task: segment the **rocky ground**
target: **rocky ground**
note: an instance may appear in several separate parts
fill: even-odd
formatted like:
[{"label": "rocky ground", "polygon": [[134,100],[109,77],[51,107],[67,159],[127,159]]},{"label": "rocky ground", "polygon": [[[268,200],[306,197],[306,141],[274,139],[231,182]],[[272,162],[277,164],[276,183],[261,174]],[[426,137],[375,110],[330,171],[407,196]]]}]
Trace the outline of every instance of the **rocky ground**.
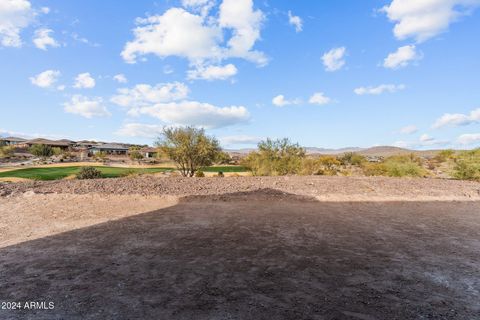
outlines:
[{"label": "rocky ground", "polygon": [[5,196],[19,194],[29,191],[46,194],[51,193],[86,194],[94,193],[107,194],[168,195],[182,196],[203,195],[217,195],[270,189],[292,194],[342,200],[346,197],[351,199],[364,197],[369,199],[376,198],[382,199],[395,198],[407,200],[411,199],[430,198],[440,200],[457,199],[466,200],[464,199],[480,200],[480,183],[442,179],[422,179],[371,177],[335,177],[321,176],[261,177],[198,178],[164,177],[140,176],[127,178],[88,180],[66,180],[43,182],[0,183],[0,196]]},{"label": "rocky ground", "polygon": [[[0,183],[0,319],[324,319],[477,319],[480,312],[480,183],[443,180],[339,177],[215,178],[196,179],[140,177],[134,178],[79,181]],[[25,302],[45,302],[46,308],[25,308]]]}]

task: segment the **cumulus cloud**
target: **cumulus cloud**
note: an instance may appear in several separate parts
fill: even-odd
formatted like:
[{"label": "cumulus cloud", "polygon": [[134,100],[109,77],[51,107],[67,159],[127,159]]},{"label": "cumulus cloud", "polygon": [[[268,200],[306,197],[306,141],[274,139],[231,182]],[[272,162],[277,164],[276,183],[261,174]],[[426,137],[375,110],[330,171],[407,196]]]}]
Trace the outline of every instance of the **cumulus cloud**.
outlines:
[{"label": "cumulus cloud", "polygon": [[113,77],[113,78],[116,82],[121,83],[127,83],[128,81],[125,75],[123,74],[118,74]]},{"label": "cumulus cloud", "polygon": [[59,43],[50,35],[53,33],[53,30],[45,28],[42,28],[35,31],[34,36],[33,42],[35,46],[39,49],[43,50],[47,50],[48,45],[49,46],[54,47],[59,47]]},{"label": "cumulus cloud", "polygon": [[361,87],[354,89],[354,93],[358,95],[378,95],[382,94],[386,92],[390,93],[394,93],[405,89],[405,85],[401,84],[400,85],[388,84],[384,84],[374,87]]},{"label": "cumulus cloud", "polygon": [[224,66],[199,66],[195,69],[188,71],[188,79],[200,79],[212,81],[213,80],[225,80],[230,78],[237,74],[238,71],[234,64],[228,64]]},{"label": "cumulus cloud", "polygon": [[417,42],[422,42],[434,37],[448,29],[449,25],[457,20],[462,16],[468,13],[480,4],[480,0],[430,0],[426,1],[412,0],[393,0],[390,4],[385,6],[381,9],[395,25],[394,30],[394,34],[397,39],[402,40],[409,38],[414,38]]},{"label": "cumulus cloud", "polygon": [[443,116],[436,120],[432,127],[432,128],[436,129],[448,126],[463,126],[478,123],[480,123],[480,108],[470,112],[470,114],[459,114],[461,113],[453,114],[448,113],[443,115]]},{"label": "cumulus cloud", "polygon": [[400,129],[400,133],[405,134],[413,134],[417,132],[418,132],[418,128],[414,125],[408,125],[410,126],[406,126]]},{"label": "cumulus cloud", "polygon": [[60,71],[56,70],[47,70],[35,76],[29,78],[32,84],[39,87],[44,88],[49,88],[53,86],[58,80],[61,74]]},{"label": "cumulus cloud", "polygon": [[80,95],[74,95],[69,102],[64,103],[64,112],[75,114],[87,118],[106,116],[110,116],[111,114],[103,104],[103,99],[98,97],[94,98],[90,98]]},{"label": "cumulus cloud", "polygon": [[300,103],[301,102],[299,99],[291,100],[287,100],[284,95],[276,95],[272,100],[272,104],[273,104],[278,107],[282,107],[290,105],[295,105]]},{"label": "cumulus cloud", "polygon": [[94,88],[96,84],[96,82],[94,78],[88,72],[86,73],[82,73],[76,76],[75,81],[74,88],[80,89],[85,88],[85,89]]},{"label": "cumulus cloud", "polygon": [[303,29],[303,22],[301,18],[292,14],[291,11],[288,11],[289,24],[295,27],[295,29],[297,33],[302,31]]},{"label": "cumulus cloud", "polygon": [[114,133],[121,136],[132,137],[155,138],[162,134],[164,126],[160,125],[151,124],[135,123],[124,124],[119,130]]},{"label": "cumulus cloud", "polygon": [[[124,60],[129,63],[135,63],[140,56],[151,54],[161,57],[176,56],[185,58],[195,65],[209,63],[214,64],[228,58],[242,58],[263,65],[267,63],[267,59],[263,53],[253,49],[254,45],[260,38],[260,30],[264,15],[260,10],[254,10],[252,0],[223,0],[219,8],[218,16],[192,13],[183,8],[172,8],[160,15],[151,16],[144,19],[137,19],[137,27],[133,30],[134,39],[126,44],[121,54]],[[210,1],[183,1],[183,5],[188,9],[200,5],[208,5]],[[225,38],[223,34],[229,34],[230,38]]]},{"label": "cumulus cloud", "polygon": [[151,106],[138,108],[135,112],[136,115],[148,115],[157,118],[167,124],[178,125],[191,125],[208,129],[219,128],[242,123],[248,121],[250,117],[248,110],[242,106],[218,107],[208,103],[203,103],[195,101],[178,101],[180,102],[161,103]]},{"label": "cumulus cloud", "polygon": [[260,141],[264,139],[265,138],[255,136],[243,135],[237,135],[233,136],[227,136],[219,138],[219,140],[221,144],[226,146],[237,145],[255,145],[259,143]]},{"label": "cumulus cloud", "polygon": [[310,97],[309,102],[311,104],[323,105],[331,103],[332,101],[329,97],[325,96],[325,94],[321,92],[316,92],[318,93],[315,93]]},{"label": "cumulus cloud", "polygon": [[34,13],[30,2],[26,0],[0,0],[0,45],[7,47],[20,47],[22,43],[20,32],[29,25],[33,19]]},{"label": "cumulus cloud", "polygon": [[345,60],[344,58],[346,53],[346,49],[345,47],[341,47],[339,48],[334,48],[327,52],[322,56],[322,60],[326,70],[327,71],[331,72],[339,70],[345,65]]},{"label": "cumulus cloud", "polygon": [[126,107],[133,109],[145,106],[149,106],[154,104],[181,100],[187,98],[189,92],[189,88],[185,84],[177,82],[172,83],[158,84],[154,86],[146,84],[139,84],[131,88],[123,88],[117,90],[117,94],[111,98],[111,101],[119,106]]},{"label": "cumulus cloud", "polygon": [[477,134],[463,134],[458,137],[457,142],[458,143],[464,145],[469,145],[473,144],[480,143],[480,133],[475,133]]},{"label": "cumulus cloud", "polygon": [[384,60],[383,67],[391,69],[397,69],[402,68],[408,66],[411,62],[419,60],[422,58],[422,54],[418,53],[415,45],[407,45],[398,48],[396,52],[390,53]]}]

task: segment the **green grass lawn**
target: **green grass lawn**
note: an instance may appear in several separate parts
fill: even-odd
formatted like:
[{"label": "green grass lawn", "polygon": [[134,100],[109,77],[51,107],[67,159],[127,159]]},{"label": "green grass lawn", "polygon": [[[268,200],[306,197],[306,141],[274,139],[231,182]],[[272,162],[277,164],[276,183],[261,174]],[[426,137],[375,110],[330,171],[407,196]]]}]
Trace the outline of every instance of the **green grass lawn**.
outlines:
[{"label": "green grass lawn", "polygon": [[[55,180],[62,179],[68,176],[73,175],[78,173],[81,167],[79,166],[74,166],[70,167],[55,167],[33,168],[20,169],[6,172],[0,172],[0,177],[12,177],[39,180]],[[173,168],[130,168],[108,167],[94,167],[102,172],[102,178],[114,178],[131,173],[152,173],[163,172],[173,170]]]},{"label": "green grass lawn", "polygon": [[[73,166],[69,167],[54,167],[32,168],[19,169],[5,172],[0,172],[0,178],[8,177],[32,179],[35,180],[58,180],[78,173],[81,167],[79,166]],[[113,178],[120,177],[127,174],[134,173],[155,173],[176,170],[173,168],[131,168],[109,167],[94,167],[102,172],[102,178]],[[203,172],[242,172],[246,171],[245,168],[238,166],[220,166],[216,167],[211,167],[203,168]]]}]

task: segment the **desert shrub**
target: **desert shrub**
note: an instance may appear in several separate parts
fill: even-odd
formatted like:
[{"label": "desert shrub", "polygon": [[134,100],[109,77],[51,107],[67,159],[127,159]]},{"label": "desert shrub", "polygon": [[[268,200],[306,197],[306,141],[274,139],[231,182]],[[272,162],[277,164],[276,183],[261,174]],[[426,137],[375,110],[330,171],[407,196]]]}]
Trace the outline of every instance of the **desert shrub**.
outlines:
[{"label": "desert shrub", "polygon": [[32,146],[31,146],[29,150],[30,153],[36,156],[44,158],[51,157],[53,154],[54,156],[54,151],[52,147],[48,145],[42,144],[37,144]]},{"label": "desert shrub", "polygon": [[140,147],[136,146],[130,148],[128,154],[129,158],[133,161],[137,161],[140,162],[144,157],[142,153],[140,151]]},{"label": "desert shrub", "polygon": [[93,167],[82,167],[79,172],[76,176],[77,179],[82,179],[80,180],[87,179],[94,179],[101,178],[101,171]]},{"label": "desert shrub", "polygon": [[143,174],[144,172],[140,170],[132,169],[128,169],[120,174],[121,177],[135,177]]},{"label": "desert shrub", "polygon": [[218,177],[224,177],[224,173],[221,171],[220,170],[217,174]]},{"label": "desert shrub", "polygon": [[452,172],[452,176],[457,179],[468,180],[480,180],[480,149],[476,149],[474,150],[466,151],[459,153],[455,161],[455,165]]},{"label": "desert shrub", "polygon": [[221,165],[224,164],[230,164],[230,163],[232,160],[231,156],[226,152],[222,151],[220,152],[219,152],[214,162],[217,164]]},{"label": "desert shrub", "polygon": [[342,165],[354,165],[359,166],[366,162],[367,161],[365,157],[359,154],[352,152],[348,152],[342,155],[343,156],[338,157],[338,161],[340,161]]},{"label": "desert shrub", "polygon": [[300,172],[303,175],[337,175],[340,171],[341,162],[336,158],[332,156],[323,156],[316,158],[307,158],[303,160],[302,164],[302,168]]},{"label": "desert shrub", "polygon": [[427,172],[421,165],[422,161],[421,159],[412,154],[412,155],[393,156],[386,158],[383,162],[379,163],[368,163],[363,165],[363,170],[365,175],[370,176],[378,176],[401,177],[421,177],[425,176]]},{"label": "desert shrub", "polygon": [[62,155],[64,152],[61,148],[57,147],[53,147],[52,150],[52,154],[56,156]]},{"label": "desert shrub", "polygon": [[186,127],[182,128],[164,128],[163,133],[156,143],[162,153],[167,155],[169,159],[175,162],[181,174],[186,177],[192,177],[199,168],[210,166],[217,158],[221,150],[219,142],[215,138],[207,136],[204,130],[192,127]]},{"label": "desert shrub", "polygon": [[0,158],[9,158],[13,157],[14,153],[14,147],[10,146],[2,146],[4,147],[0,147]]},{"label": "desert shrub", "polygon": [[442,163],[447,161],[451,159],[454,159],[455,155],[455,151],[450,149],[446,149],[448,150],[443,150],[438,153],[433,159],[437,162]]},{"label": "desert shrub", "polygon": [[106,152],[102,151],[101,151],[99,152],[98,152],[94,154],[94,158],[96,161],[105,162],[107,160],[107,156],[108,156]]},{"label": "desert shrub", "polygon": [[203,171],[199,170],[195,172],[195,177],[201,178],[205,177],[205,175]]},{"label": "desert shrub", "polygon": [[251,152],[248,156],[241,160],[241,164],[249,170],[251,171],[254,176],[271,176],[293,174],[299,173],[302,167],[302,162],[305,157],[305,149],[298,144],[290,142],[290,139],[282,139],[274,140],[268,139],[259,143],[258,146],[258,151]]}]

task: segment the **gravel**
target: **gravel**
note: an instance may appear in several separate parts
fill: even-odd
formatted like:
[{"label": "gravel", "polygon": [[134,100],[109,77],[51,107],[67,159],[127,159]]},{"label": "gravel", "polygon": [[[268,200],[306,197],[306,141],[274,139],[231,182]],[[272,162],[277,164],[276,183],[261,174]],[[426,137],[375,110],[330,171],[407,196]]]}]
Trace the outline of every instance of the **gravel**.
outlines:
[{"label": "gravel", "polygon": [[204,178],[159,177],[152,176],[140,176],[142,177],[107,179],[86,180],[37,181],[12,183],[0,183],[0,197],[13,196],[30,191],[42,194],[54,193],[77,194],[86,194],[90,193],[107,194],[169,195],[181,196],[239,194],[246,194],[256,191],[291,194],[328,199],[333,196],[338,197],[363,198],[387,197],[407,199],[438,198],[445,200],[465,199],[480,200],[480,183],[476,182],[438,179],[389,178],[383,177],[328,177],[324,176],[250,177]]}]

